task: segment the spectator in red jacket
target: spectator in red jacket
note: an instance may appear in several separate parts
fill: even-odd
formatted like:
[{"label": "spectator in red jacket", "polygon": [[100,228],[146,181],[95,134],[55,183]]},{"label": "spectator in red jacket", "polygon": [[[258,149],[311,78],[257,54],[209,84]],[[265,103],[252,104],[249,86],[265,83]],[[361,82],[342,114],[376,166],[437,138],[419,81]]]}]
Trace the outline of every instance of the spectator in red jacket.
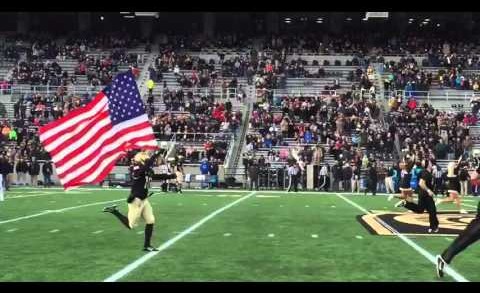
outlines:
[{"label": "spectator in red jacket", "polygon": [[410,98],[407,104],[407,107],[412,111],[416,109],[418,104],[417,105],[417,101],[413,98]]}]

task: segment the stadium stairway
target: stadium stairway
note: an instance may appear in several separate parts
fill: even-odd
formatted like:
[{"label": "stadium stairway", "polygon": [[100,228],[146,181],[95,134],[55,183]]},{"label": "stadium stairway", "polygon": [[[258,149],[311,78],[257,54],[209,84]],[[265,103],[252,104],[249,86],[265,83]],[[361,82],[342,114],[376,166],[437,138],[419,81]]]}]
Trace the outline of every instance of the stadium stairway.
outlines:
[{"label": "stadium stairway", "polygon": [[147,55],[146,55],[144,60],[145,60],[144,64],[142,65],[141,72],[137,80],[137,84],[139,89],[140,95],[142,97],[146,98],[148,91],[146,84],[150,77],[149,71],[148,68],[153,64],[155,56],[154,54],[149,54]]},{"label": "stadium stairway", "polygon": [[0,80],[7,80],[7,78],[10,72],[13,68],[14,67],[14,63],[2,63],[2,65],[0,67]]},{"label": "stadium stairway", "polygon": [[9,95],[0,95],[0,117],[3,118],[13,118],[14,116],[14,110],[13,106],[14,104],[13,99],[13,95],[7,94]]}]

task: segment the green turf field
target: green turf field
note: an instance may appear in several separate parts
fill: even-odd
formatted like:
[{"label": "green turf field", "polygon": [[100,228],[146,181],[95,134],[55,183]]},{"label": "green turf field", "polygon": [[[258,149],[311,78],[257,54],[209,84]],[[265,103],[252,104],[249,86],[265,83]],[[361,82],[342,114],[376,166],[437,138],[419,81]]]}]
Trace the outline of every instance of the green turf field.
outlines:
[{"label": "green turf field", "polygon": [[[81,189],[66,193],[58,189],[12,188],[4,202],[0,202],[0,281],[266,281],[457,281],[461,280],[480,281],[480,247],[474,245],[456,258],[453,264],[454,277],[449,275],[443,280],[437,279],[431,258],[447,247],[454,237],[438,236],[383,236],[371,234],[355,217],[372,210],[406,211],[392,206],[395,202],[388,202],[385,196],[362,196],[346,194],[304,193],[229,191],[187,191],[182,195],[170,194],[153,196],[150,200],[154,209],[156,220],[153,242],[162,251],[148,254],[141,251],[143,240],[143,222],[133,231],[126,230],[112,215],[100,212],[103,206],[118,202],[121,211],[126,212],[125,199],[128,191],[123,189]],[[475,210],[477,199],[469,198],[465,203],[465,209]],[[445,204],[438,209],[452,209],[452,205]]]}]

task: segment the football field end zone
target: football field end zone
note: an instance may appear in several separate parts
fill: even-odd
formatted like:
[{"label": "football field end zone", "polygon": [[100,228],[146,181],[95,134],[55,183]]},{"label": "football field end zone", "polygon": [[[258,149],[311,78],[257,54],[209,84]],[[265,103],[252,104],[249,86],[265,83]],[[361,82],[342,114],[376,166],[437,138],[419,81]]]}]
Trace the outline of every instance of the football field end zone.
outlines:
[{"label": "football field end zone", "polygon": [[211,213],[183,231],[176,236],[163,243],[162,245],[158,247],[158,251],[148,253],[129,264],[122,269],[103,280],[106,282],[115,282],[124,277],[136,269],[159,253],[171,246],[181,239],[195,230],[201,226],[205,223],[224,211],[253,196],[257,193],[253,191],[248,194],[218,209]]},{"label": "football field end zone", "polygon": [[[436,258],[429,252],[417,244],[412,240],[406,236],[400,233],[393,228],[382,220],[378,218],[376,219],[388,229],[391,230],[394,235],[398,237],[407,244],[414,249],[432,263],[436,266]],[[469,282],[467,279],[457,272],[451,267],[449,265],[445,265],[445,272],[452,277],[455,281],[460,282]],[[354,207],[367,214],[371,214],[371,212],[367,210],[358,204],[350,200],[342,195],[337,193],[336,196],[342,199]]]}]

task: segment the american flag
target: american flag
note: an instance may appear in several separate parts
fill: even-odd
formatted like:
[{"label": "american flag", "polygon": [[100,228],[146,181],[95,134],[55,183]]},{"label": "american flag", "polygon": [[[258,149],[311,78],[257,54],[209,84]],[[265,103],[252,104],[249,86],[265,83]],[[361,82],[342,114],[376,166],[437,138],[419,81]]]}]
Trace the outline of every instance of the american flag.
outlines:
[{"label": "american flag", "polygon": [[56,168],[56,172],[64,188],[68,190],[82,185],[101,182],[113,169],[117,160],[126,154],[127,150],[138,149],[157,149],[158,146],[154,136],[152,127],[145,112],[143,104],[132,71],[117,75],[111,84],[98,93],[86,106],[73,110],[65,116],[40,128],[40,140],[45,148],[49,153]]}]

